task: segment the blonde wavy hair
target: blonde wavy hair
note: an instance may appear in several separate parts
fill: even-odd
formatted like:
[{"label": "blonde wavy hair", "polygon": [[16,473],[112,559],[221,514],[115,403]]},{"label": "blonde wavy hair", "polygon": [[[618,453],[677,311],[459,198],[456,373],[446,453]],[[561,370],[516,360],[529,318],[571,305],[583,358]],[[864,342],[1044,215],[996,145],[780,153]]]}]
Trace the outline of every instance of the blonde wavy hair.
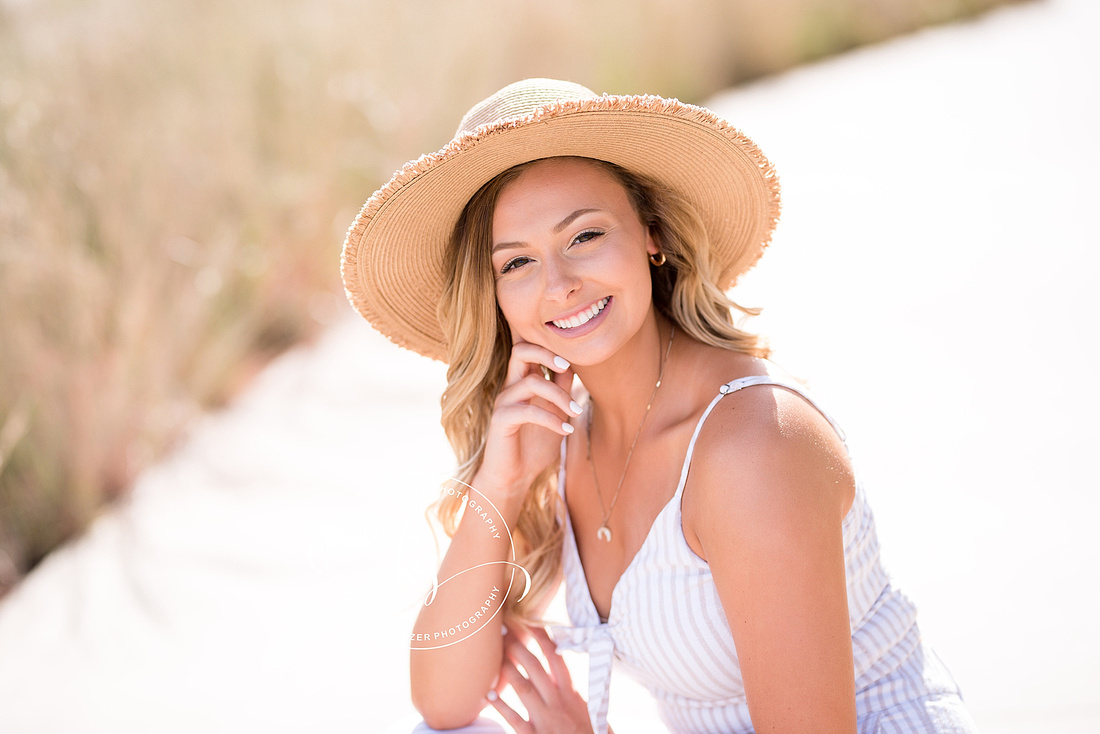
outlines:
[{"label": "blonde wavy hair", "polygon": [[[498,196],[536,160],[510,168],[484,185],[467,204],[453,232],[443,267],[447,279],[437,313],[449,346],[448,385],[442,397],[442,425],[458,461],[455,477],[468,485],[480,467],[494,401],[503,384],[512,347],[511,332],[495,299],[495,282],[491,264],[492,218]],[[705,226],[692,205],[668,189],[612,163],[593,159],[584,159],[610,173],[623,186],[640,220],[649,227],[666,258],[664,266],[651,268],[654,305],[660,313],[701,343],[765,358],[770,350],[759,336],[742,330],[734,324],[733,311],[755,316],[759,310],[741,307],[729,299],[717,284]],[[510,594],[505,607],[505,618],[539,625],[535,614],[555,587],[561,568],[564,514],[557,488],[557,461],[539,474],[529,488],[512,535],[516,545],[516,562],[525,568],[533,579],[528,594],[519,602]],[[445,494],[431,507],[449,538],[455,534],[464,500],[456,494]]]}]

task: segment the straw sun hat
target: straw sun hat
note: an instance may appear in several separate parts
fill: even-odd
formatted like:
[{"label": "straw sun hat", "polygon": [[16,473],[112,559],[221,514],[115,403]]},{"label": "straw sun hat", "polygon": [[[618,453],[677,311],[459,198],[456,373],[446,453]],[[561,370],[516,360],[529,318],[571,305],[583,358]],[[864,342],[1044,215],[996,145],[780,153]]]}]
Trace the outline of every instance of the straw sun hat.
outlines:
[{"label": "straw sun hat", "polygon": [[343,251],[341,272],[349,301],[375,328],[397,344],[434,359],[447,361],[448,347],[435,312],[444,286],[443,259],[450,235],[466,203],[485,183],[509,168],[528,161],[557,156],[580,156],[611,162],[677,192],[695,205],[708,231],[720,287],[727,288],[757,261],[770,239],[779,214],[779,183],[772,166],[752,141],[707,109],[655,96],[601,96],[578,84],[545,79],[530,79],[511,84],[474,106],[464,117],[454,138],[442,149],[409,162],[369,198],[349,230]]}]

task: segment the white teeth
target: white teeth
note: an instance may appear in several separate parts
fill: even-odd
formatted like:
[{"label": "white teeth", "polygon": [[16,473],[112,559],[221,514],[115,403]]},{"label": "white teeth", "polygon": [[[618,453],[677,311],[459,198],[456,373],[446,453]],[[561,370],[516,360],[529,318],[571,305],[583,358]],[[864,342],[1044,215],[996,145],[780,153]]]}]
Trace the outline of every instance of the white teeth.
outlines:
[{"label": "white teeth", "polygon": [[602,311],[609,301],[609,297],[605,297],[587,309],[567,319],[551,321],[554,325],[562,329],[575,328],[585,323]]}]

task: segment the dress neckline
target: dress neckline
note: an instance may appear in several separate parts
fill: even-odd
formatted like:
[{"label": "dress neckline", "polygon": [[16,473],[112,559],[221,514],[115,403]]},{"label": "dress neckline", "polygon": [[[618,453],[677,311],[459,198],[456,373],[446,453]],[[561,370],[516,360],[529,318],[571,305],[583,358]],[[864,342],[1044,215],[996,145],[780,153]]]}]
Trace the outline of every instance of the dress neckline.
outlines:
[{"label": "dress neckline", "polygon": [[[694,430],[683,460],[680,476],[675,493],[660,510],[650,525],[642,542],[612,587],[607,618],[602,617],[594,602],[590,585],[580,555],[565,495],[567,440],[563,438],[561,452],[561,466],[559,476],[559,489],[564,507],[565,519],[568,529],[569,541],[572,545],[581,577],[584,582],[584,597],[591,612],[601,625],[608,624],[615,610],[615,599],[621,586],[647,548],[658,524],[675,501],[678,505],[684,489],[695,444],[702,427],[708,416],[722,398],[731,393],[750,386],[764,384],[785,388],[797,394],[805,400],[829,422],[847,448],[844,433],[828,414],[799,387],[785,380],[768,375],[749,375],[723,384],[718,388],[718,392],[701,415]],[[846,525],[856,503],[855,499],[843,521]],[[691,555],[703,563],[707,563],[692,551]],[[682,520],[677,530],[683,538]]]},{"label": "dress neckline", "polygon": [[612,588],[608,613],[606,618],[601,615],[595,604],[584,567],[581,561],[575,533],[569,513],[567,503],[565,507],[566,519],[569,526],[569,541],[572,545],[573,551],[577,559],[579,572],[584,583],[585,591],[584,595],[590,609],[601,624],[608,624],[615,609],[615,598],[623,582],[636,564],[643,552],[649,544],[650,539],[662,517],[681,495],[682,482],[676,492],[661,509],[651,524],[643,541],[617,580]]},{"label": "dress neckline", "polygon": [[[679,503],[686,481],[690,461],[696,441],[704,422],[717,403],[727,393],[719,392],[704,411],[697,422],[683,460],[679,479],[674,494],[662,507],[651,523],[642,542],[612,587],[607,618],[601,616],[593,598],[587,575],[580,557],[579,548],[565,496],[565,463],[567,442],[562,440],[562,465],[559,482],[569,537],[585,589],[584,596],[592,615],[602,624],[608,624],[615,610],[615,599],[624,581],[643,555],[658,525],[673,503]],[[682,519],[679,531],[682,535]]]}]

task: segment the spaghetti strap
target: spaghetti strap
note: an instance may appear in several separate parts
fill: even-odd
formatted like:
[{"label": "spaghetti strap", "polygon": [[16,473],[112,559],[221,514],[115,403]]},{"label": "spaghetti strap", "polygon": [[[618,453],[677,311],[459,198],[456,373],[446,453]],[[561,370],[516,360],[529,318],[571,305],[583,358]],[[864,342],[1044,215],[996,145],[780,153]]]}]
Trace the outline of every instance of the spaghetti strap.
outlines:
[{"label": "spaghetti strap", "polygon": [[740,378],[723,385],[719,388],[720,397],[750,386],[763,384],[781,387],[797,394],[808,403],[827,420],[847,448],[846,436],[838,424],[799,386],[791,382],[765,375],[757,375]]},{"label": "spaghetti strap", "polygon": [[679,497],[685,485],[696,441],[707,418],[712,411],[725,394],[720,392],[711,402],[705,410],[697,423],[691,438],[683,461],[681,473],[675,493],[673,497]]},{"label": "spaghetti strap", "polygon": [[686,452],[676,493],[677,496],[683,491],[691,462],[696,441],[707,418],[723,397],[747,387],[758,385],[770,385],[780,387],[796,393],[827,420],[847,449],[845,434],[836,422],[812,399],[798,386],[793,383],[767,375],[753,375],[740,378],[724,384],[719,387],[718,393],[705,410],[697,423]]}]

